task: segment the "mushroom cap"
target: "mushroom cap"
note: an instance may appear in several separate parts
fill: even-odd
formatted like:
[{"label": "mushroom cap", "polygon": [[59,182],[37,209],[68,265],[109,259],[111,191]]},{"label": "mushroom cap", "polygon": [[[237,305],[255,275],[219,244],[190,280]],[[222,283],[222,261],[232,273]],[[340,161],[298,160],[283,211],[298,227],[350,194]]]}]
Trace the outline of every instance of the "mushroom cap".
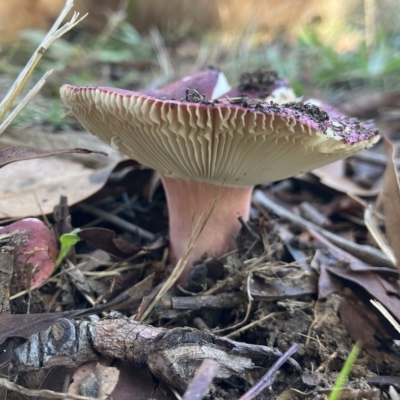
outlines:
[{"label": "mushroom cap", "polygon": [[195,95],[195,92],[206,100],[215,99],[227,92],[230,88],[229,84],[224,74],[217,69],[209,68],[209,69],[197,72],[186,76],[161,89],[152,89],[142,90],[141,93],[157,98],[165,100],[177,100],[186,99],[188,96]]},{"label": "mushroom cap", "polygon": [[361,123],[355,119],[343,117],[330,118],[326,112],[312,104],[292,103],[285,105],[246,99],[239,101],[219,100],[212,102],[202,98],[179,99],[175,100],[158,98],[162,91],[154,91],[153,95],[105,87],[77,87],[64,84],[61,89],[61,98],[87,130],[116,149],[141,163],[154,169],[167,176],[233,186],[246,186],[279,180],[299,174],[346,157],[370,146],[379,140],[378,132],[371,124]]},{"label": "mushroom cap", "polygon": [[20,285],[34,289],[38,287],[51,276],[55,268],[55,264],[59,251],[56,239],[54,234],[41,220],[34,218],[26,218],[0,228],[0,235],[17,231],[25,235],[16,250],[16,257],[13,274]]}]

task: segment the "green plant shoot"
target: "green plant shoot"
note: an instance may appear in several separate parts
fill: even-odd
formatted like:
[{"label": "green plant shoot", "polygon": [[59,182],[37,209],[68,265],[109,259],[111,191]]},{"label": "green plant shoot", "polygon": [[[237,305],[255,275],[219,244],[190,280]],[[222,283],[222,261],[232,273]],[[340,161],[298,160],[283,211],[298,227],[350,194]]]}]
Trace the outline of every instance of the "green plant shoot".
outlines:
[{"label": "green plant shoot", "polygon": [[80,232],[80,228],[76,228],[70,232],[62,235],[59,238],[61,246],[59,254],[56,261],[56,268],[60,265],[65,256],[67,255],[72,246],[73,246],[80,241],[80,237],[76,233]]},{"label": "green plant shoot", "polygon": [[357,359],[361,349],[361,345],[358,341],[353,347],[340,372],[334,387],[331,392],[329,396],[328,400],[339,400],[342,389],[350,373],[353,365]]}]

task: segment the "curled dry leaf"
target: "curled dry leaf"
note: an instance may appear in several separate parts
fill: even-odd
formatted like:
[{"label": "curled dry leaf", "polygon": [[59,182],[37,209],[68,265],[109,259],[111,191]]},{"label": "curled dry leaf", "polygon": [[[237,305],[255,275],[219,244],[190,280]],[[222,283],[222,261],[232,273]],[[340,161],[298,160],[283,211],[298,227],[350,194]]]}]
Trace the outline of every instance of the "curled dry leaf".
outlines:
[{"label": "curled dry leaf", "polygon": [[77,154],[68,154],[49,158],[28,160],[8,165],[1,170],[1,180],[7,184],[0,185],[0,218],[20,218],[51,213],[55,205],[59,203],[60,195],[66,195],[70,206],[84,199],[97,192],[106,182],[110,173],[122,158],[120,154],[105,146],[97,139],[89,134],[83,132],[77,133],[70,133],[48,134],[41,132],[21,132],[17,135],[12,132],[4,135],[0,139],[0,149],[17,146],[39,148],[44,152],[54,152],[56,148],[69,148],[71,143],[82,148],[89,148],[95,151],[105,152],[110,155],[106,157],[91,154],[87,155]]},{"label": "curled dry leaf", "polygon": [[385,218],[385,226],[387,235],[392,246],[393,251],[397,260],[397,267],[400,272],[400,267],[399,263],[400,257],[400,248],[398,244],[400,243],[400,191],[397,171],[393,159],[395,150],[393,145],[386,137],[384,140],[388,154],[388,161],[384,176],[384,181],[382,193]]}]

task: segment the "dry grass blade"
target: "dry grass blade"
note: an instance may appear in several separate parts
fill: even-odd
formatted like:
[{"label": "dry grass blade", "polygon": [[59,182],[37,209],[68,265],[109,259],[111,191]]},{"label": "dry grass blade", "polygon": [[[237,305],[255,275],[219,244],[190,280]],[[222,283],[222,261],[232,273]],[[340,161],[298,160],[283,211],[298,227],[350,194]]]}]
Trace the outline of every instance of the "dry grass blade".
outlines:
[{"label": "dry grass blade", "polygon": [[163,72],[164,76],[168,78],[173,75],[173,69],[172,64],[167,51],[162,37],[159,31],[155,26],[150,31],[150,33],[156,52],[157,57],[160,67]]},{"label": "dry grass blade", "polygon": [[275,316],[281,313],[272,312],[272,313],[267,314],[267,315],[260,318],[259,319],[252,322],[251,323],[240,328],[235,331],[228,334],[224,337],[230,338],[234,337],[247,330],[256,326],[262,322]]},{"label": "dry grass blade", "polygon": [[11,391],[19,393],[25,396],[34,397],[39,397],[51,399],[55,399],[78,400],[94,400],[94,398],[85,396],[69,394],[65,393],[60,393],[49,390],[34,390],[26,388],[11,382],[4,378],[0,378],[0,386],[4,387]]},{"label": "dry grass blade", "polygon": [[0,125],[0,134],[5,131],[5,130],[18,115],[41,89],[46,82],[47,77],[55,70],[48,70],[29,92],[24,98],[8,115]]},{"label": "dry grass blade", "polygon": [[144,321],[150,314],[156,305],[160,300],[176,282],[184,270],[185,267],[190,254],[209,219],[221,195],[225,185],[222,185],[209,211],[201,223],[202,217],[200,217],[194,229],[195,231],[197,227],[201,222],[200,228],[195,236],[192,229],[192,231],[183,255],[176,265],[174,269],[160,290],[144,312],[143,313],[140,318],[140,321]]},{"label": "dry grass blade", "polygon": [[382,314],[392,325],[400,334],[400,325],[386,309],[381,303],[376,300],[372,300],[372,298],[370,301],[372,305],[374,305]]},{"label": "dry grass blade", "polygon": [[400,259],[400,248],[397,243],[400,243],[400,191],[397,171],[394,162],[395,149],[392,143],[387,138],[383,138],[387,149],[388,157],[388,163],[384,175],[384,179],[382,193],[383,205],[385,213],[385,223],[386,233],[390,243],[391,243],[396,259],[396,265],[400,272],[400,266],[398,262]]},{"label": "dry grass blade", "polygon": [[[79,23],[86,15],[80,18],[78,13],[74,13],[70,21],[66,23],[60,28],[62,22],[73,6],[74,4],[73,0],[67,0],[65,6],[53,26],[42,41],[8,92],[0,105],[0,121],[3,121],[6,115],[11,108],[16,98],[26,83],[40,59],[51,44]],[[24,105],[18,107],[18,113],[13,112],[13,118],[8,117],[0,127],[0,135],[6,127],[16,116],[35,94],[39,91],[45,80],[51,73],[49,70],[36,85],[33,89],[22,102]]]},{"label": "dry grass blade", "polygon": [[374,209],[372,205],[367,205],[364,212],[364,221],[367,228],[369,232],[384,254],[391,260],[394,265],[396,265],[396,258],[394,253],[391,247],[387,243],[386,239],[381,230],[376,220],[374,213]]}]

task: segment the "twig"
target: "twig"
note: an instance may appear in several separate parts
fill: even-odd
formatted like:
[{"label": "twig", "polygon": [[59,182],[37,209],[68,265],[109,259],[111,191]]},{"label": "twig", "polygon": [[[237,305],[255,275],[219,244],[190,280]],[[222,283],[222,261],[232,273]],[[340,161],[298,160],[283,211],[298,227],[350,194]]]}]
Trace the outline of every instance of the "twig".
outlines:
[{"label": "twig", "polygon": [[272,201],[260,190],[255,190],[253,197],[253,201],[258,203],[272,212],[300,226],[304,229],[310,229],[318,232],[328,239],[334,244],[352,254],[366,263],[390,268],[394,268],[392,263],[381,251],[371,246],[365,245],[361,245],[349,241],[306,220],[281,206],[278,205]]},{"label": "twig", "polygon": [[34,397],[32,396],[53,399],[79,400],[94,400],[94,398],[85,396],[65,393],[60,393],[49,390],[36,390],[28,389],[24,387],[11,382],[4,378],[0,378],[0,386],[7,388],[7,389],[21,394],[27,396]]},{"label": "twig", "polygon": [[193,379],[186,390],[182,400],[186,400],[201,399],[206,395],[209,387],[219,368],[219,364],[217,361],[210,359],[205,359],[197,371]]},{"label": "twig", "polygon": [[248,222],[243,219],[244,218],[240,216],[238,219],[240,223],[248,232],[254,239],[259,240],[261,239],[261,235],[257,233],[253,230]]},{"label": "twig", "polygon": [[249,400],[253,399],[264,390],[264,389],[272,384],[274,380],[273,375],[293,354],[297,352],[299,345],[295,343],[278,359],[261,379],[260,381],[256,383],[253,387],[237,400]]},{"label": "twig", "polygon": [[155,240],[155,236],[154,234],[127,221],[117,216],[107,212],[93,205],[84,203],[77,204],[77,207],[84,211],[100,217],[104,220],[114,224],[115,225],[130,232],[138,235],[147,240],[151,242]]}]

